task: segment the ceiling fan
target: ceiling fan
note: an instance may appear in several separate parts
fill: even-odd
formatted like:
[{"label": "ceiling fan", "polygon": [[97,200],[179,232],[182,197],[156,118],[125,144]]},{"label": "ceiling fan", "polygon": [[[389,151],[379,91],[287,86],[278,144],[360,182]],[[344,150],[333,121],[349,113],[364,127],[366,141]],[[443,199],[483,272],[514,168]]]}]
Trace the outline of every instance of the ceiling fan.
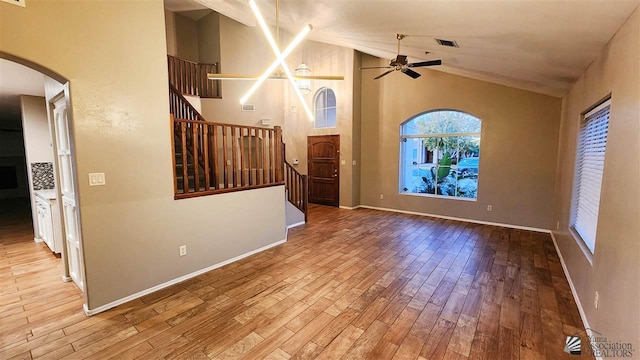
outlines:
[{"label": "ceiling fan", "polygon": [[411,78],[415,79],[421,76],[421,74],[411,69],[412,68],[442,65],[442,60],[435,60],[411,63],[408,64],[407,55],[400,55],[400,42],[408,35],[396,34],[398,45],[397,56],[391,60],[389,66],[360,67],[361,70],[374,69],[391,69],[374,78],[374,80],[379,79],[395,71],[400,71]]}]

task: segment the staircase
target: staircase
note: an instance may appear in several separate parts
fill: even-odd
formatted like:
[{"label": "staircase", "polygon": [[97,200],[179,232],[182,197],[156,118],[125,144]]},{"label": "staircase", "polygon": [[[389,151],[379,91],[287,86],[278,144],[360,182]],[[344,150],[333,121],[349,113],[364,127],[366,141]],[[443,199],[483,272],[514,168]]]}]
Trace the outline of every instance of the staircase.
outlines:
[{"label": "staircase", "polygon": [[[174,133],[174,159],[176,179],[177,184],[176,190],[176,194],[182,194],[192,192],[196,192],[195,185],[195,174],[196,172],[194,168],[195,164],[192,153],[188,151],[185,153],[182,152],[182,148],[181,139],[176,137]],[[198,163],[198,179],[199,189],[196,191],[205,191],[206,187],[204,186],[206,179],[202,165]],[[184,169],[186,163],[187,182],[188,192],[184,191],[185,184]],[[186,162],[183,158],[183,155],[187,157]]]},{"label": "staircase", "polygon": [[[189,70],[190,75],[176,76],[176,69],[195,69],[192,62],[181,63],[181,59],[169,57],[170,80],[169,89],[171,126],[173,130],[174,198],[179,199],[261,188],[272,186],[285,185],[287,200],[303,213],[306,221],[307,207],[307,178],[285,161],[285,149],[282,139],[282,129],[276,126],[272,129],[206,121],[202,115],[187,101],[183,94],[198,96],[203,92],[203,79],[197,80],[201,70]],[[175,86],[174,81],[179,81],[180,88]],[[185,83],[192,80],[193,84]]]}]

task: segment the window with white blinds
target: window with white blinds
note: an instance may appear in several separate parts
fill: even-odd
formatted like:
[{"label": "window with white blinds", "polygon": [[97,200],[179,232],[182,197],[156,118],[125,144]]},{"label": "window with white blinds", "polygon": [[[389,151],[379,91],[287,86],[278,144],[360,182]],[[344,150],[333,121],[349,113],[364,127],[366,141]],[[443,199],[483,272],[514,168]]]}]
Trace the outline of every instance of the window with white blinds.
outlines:
[{"label": "window with white blinds", "polygon": [[610,110],[610,100],[607,100],[585,115],[580,125],[577,149],[572,212],[572,227],[592,253],[594,253],[597,227],[600,197],[608,129]]}]

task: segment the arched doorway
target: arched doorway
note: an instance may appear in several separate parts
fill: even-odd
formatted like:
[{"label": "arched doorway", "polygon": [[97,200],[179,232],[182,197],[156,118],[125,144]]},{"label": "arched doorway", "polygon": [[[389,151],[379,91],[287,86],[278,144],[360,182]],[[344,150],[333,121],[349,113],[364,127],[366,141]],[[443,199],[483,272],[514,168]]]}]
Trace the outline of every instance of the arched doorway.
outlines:
[{"label": "arched doorway", "polygon": [[[84,293],[84,269],[80,225],[80,213],[77,200],[77,180],[71,108],[68,80],[59,74],[41,65],[0,51],[1,64],[21,70],[23,74],[38,73],[44,80],[40,86],[44,87],[43,92],[35,96],[44,95],[45,110],[43,115],[48,128],[52,158],[49,166],[53,178],[52,186],[45,187],[46,195],[35,186],[38,179],[33,176],[42,169],[46,173],[47,166],[38,166],[36,170],[34,165],[44,165],[48,163],[28,162],[25,167],[28,171],[29,189],[33,218],[34,239],[44,241],[53,252],[61,254],[62,281],[73,281]],[[29,152],[27,148],[33,144],[24,132],[25,160]],[[31,117],[25,118],[24,114],[25,104],[24,98],[20,97],[23,112],[22,121],[31,121]]]}]

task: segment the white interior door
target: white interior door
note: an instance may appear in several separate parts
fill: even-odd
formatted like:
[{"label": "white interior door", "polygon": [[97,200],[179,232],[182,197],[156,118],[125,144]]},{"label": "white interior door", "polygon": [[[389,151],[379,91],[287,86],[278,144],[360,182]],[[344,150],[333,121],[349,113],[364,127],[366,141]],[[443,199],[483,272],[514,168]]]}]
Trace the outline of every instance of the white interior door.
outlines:
[{"label": "white interior door", "polygon": [[65,97],[62,97],[53,103],[53,122],[56,141],[57,153],[57,159],[59,170],[59,179],[62,197],[62,205],[64,225],[64,236],[67,248],[67,256],[70,276],[80,289],[84,292],[84,280],[82,274],[80,250],[80,241],[79,220],[74,183],[74,174],[73,163],[70,140],[70,126],[67,103]]}]

